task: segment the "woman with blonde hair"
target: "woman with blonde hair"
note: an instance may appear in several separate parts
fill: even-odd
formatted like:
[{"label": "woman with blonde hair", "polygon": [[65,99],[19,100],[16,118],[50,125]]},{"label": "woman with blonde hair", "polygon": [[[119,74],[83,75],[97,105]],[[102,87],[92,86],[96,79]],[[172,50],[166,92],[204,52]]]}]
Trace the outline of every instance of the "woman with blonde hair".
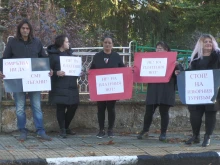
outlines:
[{"label": "woman with blonde hair", "polygon": [[[189,70],[206,70],[219,69],[220,67],[220,51],[218,47],[218,45],[215,39],[212,35],[208,34],[202,34],[198,41],[191,56],[190,67],[189,65]],[[190,122],[192,127],[193,135],[191,138],[186,141],[186,144],[190,145],[194,143],[200,143],[200,130],[202,122],[202,118],[205,113],[205,132],[204,139],[201,147],[205,147],[210,145],[210,137],[212,134],[215,127],[216,121],[216,114],[219,109],[216,108],[215,104],[198,104],[196,105],[188,105],[188,107],[190,114]],[[175,71],[176,74],[178,74],[178,71]]]}]

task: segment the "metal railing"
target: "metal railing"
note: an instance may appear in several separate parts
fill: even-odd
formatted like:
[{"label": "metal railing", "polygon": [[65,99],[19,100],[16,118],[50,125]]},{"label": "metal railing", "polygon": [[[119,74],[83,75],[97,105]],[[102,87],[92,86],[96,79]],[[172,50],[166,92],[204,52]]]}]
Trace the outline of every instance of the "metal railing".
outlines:
[{"label": "metal railing", "polygon": [[[123,61],[125,65],[131,67],[133,64],[133,53],[136,52],[150,52],[155,51],[155,47],[145,46],[140,46],[135,42],[131,41],[127,47],[123,46],[119,47],[113,47],[113,50],[119,53],[120,56],[122,56]],[[96,53],[101,51],[104,47],[82,47],[78,48],[71,48],[73,51],[72,56],[82,57],[82,61],[83,63],[82,65],[86,72],[87,71],[88,71],[90,67],[93,57]],[[170,51],[175,51],[178,53],[177,60],[178,60],[180,64],[182,64],[184,68],[188,68],[189,58],[192,52],[193,51],[187,50],[170,49],[172,50]],[[79,90],[80,94],[89,94],[88,77],[86,74],[80,77],[79,76],[78,82]],[[135,93],[140,94],[138,93],[143,94],[142,93],[146,94],[147,90],[147,84],[139,83],[135,83],[134,87],[135,89]],[[3,99],[11,99],[12,95],[4,92]],[[48,92],[43,90],[42,95],[43,99],[47,99],[48,95],[47,97]],[[43,48],[46,49],[46,47]]]},{"label": "metal railing", "polygon": [[[82,57],[82,65],[86,72],[87,71],[88,71],[90,67],[93,57],[96,53],[101,51],[102,49],[103,51],[103,47],[82,47],[78,48],[71,48],[73,51],[72,56]],[[132,64],[132,53],[135,51],[132,51],[132,45],[133,41],[131,41],[128,46],[113,47],[113,50],[119,54],[122,58],[123,61],[126,66],[131,66]],[[78,85],[80,94],[88,94],[89,92],[88,80],[88,76],[86,74],[78,78]],[[4,100],[8,100],[13,99],[13,97],[11,93],[6,93],[3,89],[3,98]],[[42,97],[43,99],[47,99],[48,97],[48,91],[42,91]],[[7,38],[10,39],[11,35]],[[44,47],[45,51],[47,47]]]},{"label": "metal railing", "polygon": [[[104,49],[102,48],[104,47],[83,47],[79,48],[71,48],[73,51],[72,55],[75,56],[82,57],[82,61],[83,63],[82,65],[86,72],[87,71],[88,71],[91,65],[92,60],[94,55]],[[118,53],[119,53],[120,56],[122,56],[122,59],[125,65],[127,66],[131,66],[132,62],[131,60],[132,54],[132,45],[133,41],[131,41],[128,47],[113,47],[113,50]],[[79,77],[78,82],[79,87],[79,91],[81,94],[90,92],[89,91],[88,80],[88,76],[86,75],[82,75],[84,76]]]}]

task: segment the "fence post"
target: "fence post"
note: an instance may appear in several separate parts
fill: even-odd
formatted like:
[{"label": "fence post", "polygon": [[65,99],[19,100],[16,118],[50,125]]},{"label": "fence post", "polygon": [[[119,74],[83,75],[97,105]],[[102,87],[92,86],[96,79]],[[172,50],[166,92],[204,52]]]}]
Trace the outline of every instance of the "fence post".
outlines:
[{"label": "fence post", "polygon": [[[4,81],[0,80],[0,132],[2,132],[2,104],[3,90],[3,82]],[[3,54],[3,53],[5,46],[3,42],[3,33],[6,29],[6,28],[0,25],[0,58],[2,58]]]}]

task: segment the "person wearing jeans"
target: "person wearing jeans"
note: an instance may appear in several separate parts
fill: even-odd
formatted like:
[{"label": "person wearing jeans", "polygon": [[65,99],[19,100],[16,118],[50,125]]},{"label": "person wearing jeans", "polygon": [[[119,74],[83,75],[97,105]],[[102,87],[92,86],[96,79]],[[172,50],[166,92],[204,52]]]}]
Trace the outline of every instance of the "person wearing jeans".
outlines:
[{"label": "person wearing jeans", "polygon": [[[44,133],[43,120],[43,115],[41,109],[41,93],[39,92],[28,92],[28,94],[30,98],[30,102],[33,115],[33,118],[36,129],[39,134]],[[26,123],[26,116],[25,109],[26,97],[26,93],[24,92],[15,92],[17,93],[13,93],[13,94],[15,101],[16,109],[17,121],[17,125],[18,129],[22,132],[22,131],[26,131],[26,127],[25,129]]]},{"label": "person wearing jeans", "polygon": [[[17,29],[17,33],[15,37],[15,38],[10,39],[7,44],[5,50],[3,54],[3,59],[28,58],[40,58],[47,57],[44,51],[42,44],[39,39],[35,38],[33,35],[33,30],[32,26],[28,20],[24,19],[18,24]],[[32,109],[34,123],[36,128],[37,136],[42,139],[45,140],[52,140],[45,132],[43,122],[43,116],[41,108],[41,96],[40,92],[27,92],[30,98],[31,109]],[[16,109],[17,121],[17,126],[20,132],[20,135],[18,139],[20,141],[25,141],[27,138],[26,119],[25,107],[26,99],[26,92],[15,92],[13,93],[15,100]],[[8,75],[3,75],[1,71],[0,74],[0,78],[8,77],[6,76]],[[51,70],[48,76],[52,76],[53,72]]]}]

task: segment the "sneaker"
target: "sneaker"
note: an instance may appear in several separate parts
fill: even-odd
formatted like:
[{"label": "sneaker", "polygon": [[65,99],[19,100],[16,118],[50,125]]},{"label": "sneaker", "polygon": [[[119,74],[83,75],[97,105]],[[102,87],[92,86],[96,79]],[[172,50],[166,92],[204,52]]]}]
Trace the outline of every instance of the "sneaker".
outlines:
[{"label": "sneaker", "polygon": [[103,138],[105,135],[105,131],[104,130],[100,130],[98,134],[95,136],[98,138]]},{"label": "sneaker", "polygon": [[138,133],[137,139],[143,139],[143,137],[146,132],[142,130],[139,134]]},{"label": "sneaker", "polygon": [[71,135],[76,135],[76,132],[71,131],[70,129],[66,129],[66,134]]},{"label": "sneaker", "polygon": [[21,130],[20,135],[18,139],[20,142],[24,142],[27,138],[27,132],[26,131],[22,131]]},{"label": "sneaker", "polygon": [[160,142],[161,141],[165,141],[166,139],[166,133],[161,133],[159,137]]},{"label": "sneaker", "polygon": [[42,140],[51,141],[53,139],[49,136],[45,134],[47,133],[40,133],[42,134],[38,134],[37,137]]},{"label": "sneaker", "polygon": [[108,130],[107,134],[108,132],[108,137],[111,138],[115,137],[114,136],[113,131],[112,130]]}]

